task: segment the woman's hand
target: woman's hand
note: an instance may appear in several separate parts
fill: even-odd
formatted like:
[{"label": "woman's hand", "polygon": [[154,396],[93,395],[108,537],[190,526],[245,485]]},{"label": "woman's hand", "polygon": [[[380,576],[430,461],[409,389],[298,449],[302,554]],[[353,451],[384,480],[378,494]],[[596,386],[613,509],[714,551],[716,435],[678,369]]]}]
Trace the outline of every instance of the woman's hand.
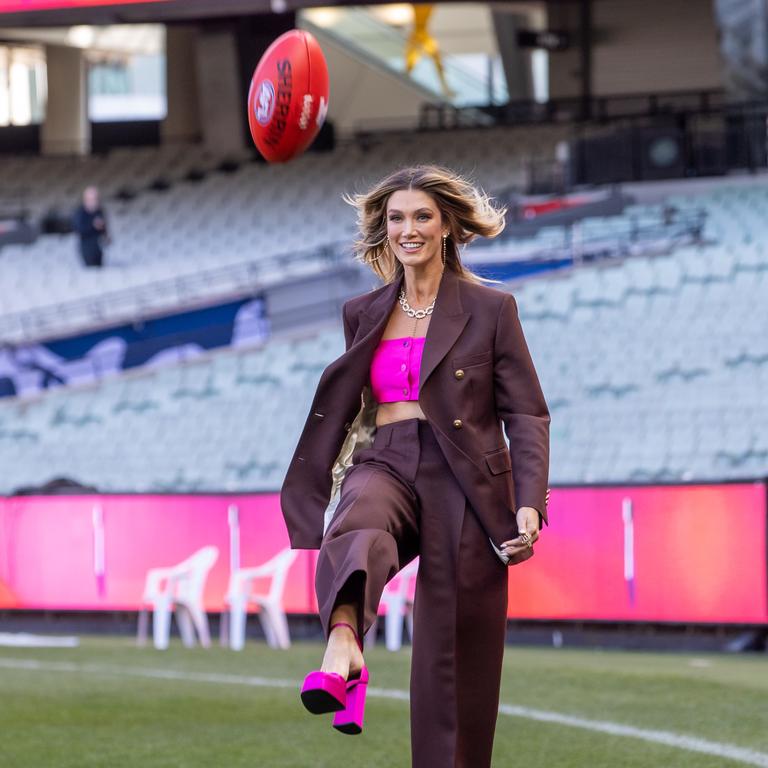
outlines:
[{"label": "woman's hand", "polygon": [[[534,507],[520,507],[516,513],[516,517],[518,530],[521,535],[516,538],[502,542],[501,549],[508,555],[513,556],[524,551],[534,544],[539,539],[539,513]],[[526,542],[521,534],[528,534],[528,541]]]}]

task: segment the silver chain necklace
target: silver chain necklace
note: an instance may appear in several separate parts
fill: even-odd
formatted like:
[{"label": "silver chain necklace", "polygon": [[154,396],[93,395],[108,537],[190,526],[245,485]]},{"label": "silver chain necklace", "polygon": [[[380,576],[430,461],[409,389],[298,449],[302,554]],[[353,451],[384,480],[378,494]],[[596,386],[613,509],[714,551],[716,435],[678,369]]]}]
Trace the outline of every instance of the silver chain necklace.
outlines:
[{"label": "silver chain necklace", "polygon": [[418,319],[422,319],[431,314],[435,306],[436,296],[433,299],[429,306],[423,309],[415,309],[411,308],[407,300],[406,292],[401,288],[399,298],[399,302],[404,312],[410,317],[415,317]]},{"label": "silver chain necklace", "polygon": [[436,300],[436,294],[429,306],[423,309],[415,309],[410,307],[405,291],[401,288],[398,300],[401,307],[408,316],[415,319],[414,328],[412,334],[414,336],[419,319],[422,319],[432,314]]}]

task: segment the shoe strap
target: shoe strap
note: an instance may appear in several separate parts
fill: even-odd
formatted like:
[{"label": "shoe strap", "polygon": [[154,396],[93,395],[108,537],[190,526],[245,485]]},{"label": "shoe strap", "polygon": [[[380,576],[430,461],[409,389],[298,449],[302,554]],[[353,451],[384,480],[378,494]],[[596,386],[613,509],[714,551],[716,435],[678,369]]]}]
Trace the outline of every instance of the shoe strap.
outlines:
[{"label": "shoe strap", "polygon": [[345,626],[351,629],[354,635],[356,641],[361,651],[363,650],[363,645],[358,636],[356,629],[350,624],[346,622],[337,622],[332,624],[330,628],[331,632],[336,626]]}]

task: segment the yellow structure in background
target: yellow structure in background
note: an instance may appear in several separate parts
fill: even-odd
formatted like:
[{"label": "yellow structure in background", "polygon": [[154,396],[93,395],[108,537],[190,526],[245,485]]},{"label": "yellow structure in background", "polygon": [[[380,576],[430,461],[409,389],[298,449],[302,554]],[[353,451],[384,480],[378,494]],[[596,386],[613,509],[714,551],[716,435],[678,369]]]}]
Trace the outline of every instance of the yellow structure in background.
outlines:
[{"label": "yellow structure in background", "polygon": [[417,62],[425,55],[429,56],[434,62],[444,95],[449,98],[453,97],[454,93],[450,88],[446,80],[439,46],[437,41],[429,32],[427,27],[434,8],[434,4],[413,4],[413,29],[407,41],[405,54],[406,72],[410,74]]}]

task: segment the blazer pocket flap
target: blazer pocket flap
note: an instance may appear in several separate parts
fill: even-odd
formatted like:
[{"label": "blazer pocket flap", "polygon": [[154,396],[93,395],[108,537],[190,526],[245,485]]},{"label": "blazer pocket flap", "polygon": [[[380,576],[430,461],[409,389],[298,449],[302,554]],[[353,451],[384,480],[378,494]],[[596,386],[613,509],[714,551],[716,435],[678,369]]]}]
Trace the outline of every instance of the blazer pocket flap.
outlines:
[{"label": "blazer pocket flap", "polygon": [[485,455],[485,460],[492,474],[496,475],[505,472],[512,470],[511,456],[507,448],[504,448]]},{"label": "blazer pocket flap", "polygon": [[456,357],[452,360],[454,367],[459,368],[465,368],[483,364],[491,361],[492,357],[492,350],[486,351],[475,354]]}]

